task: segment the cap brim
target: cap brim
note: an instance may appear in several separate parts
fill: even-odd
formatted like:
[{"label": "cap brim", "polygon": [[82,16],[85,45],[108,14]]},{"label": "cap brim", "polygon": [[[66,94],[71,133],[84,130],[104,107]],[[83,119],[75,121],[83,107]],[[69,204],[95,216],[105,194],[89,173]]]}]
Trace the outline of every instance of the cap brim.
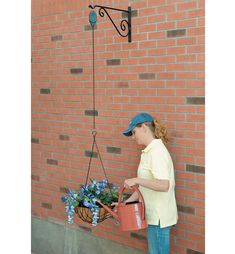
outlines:
[{"label": "cap brim", "polygon": [[132,128],[128,128],[127,130],[123,131],[123,135],[128,136],[132,136]]}]

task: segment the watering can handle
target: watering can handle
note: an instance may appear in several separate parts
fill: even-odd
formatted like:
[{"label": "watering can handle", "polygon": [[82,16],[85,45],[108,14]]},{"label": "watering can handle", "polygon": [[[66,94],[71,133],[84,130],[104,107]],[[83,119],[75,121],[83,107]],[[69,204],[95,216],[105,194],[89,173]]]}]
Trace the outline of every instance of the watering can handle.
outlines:
[{"label": "watering can handle", "polygon": [[[140,201],[141,201],[143,205],[142,206],[142,220],[146,219],[145,218],[145,206],[143,197],[141,193],[136,185],[132,186],[131,189],[132,189],[138,193]],[[121,204],[121,200],[122,196],[123,193],[126,188],[124,185],[123,188],[121,190],[119,194],[118,203],[119,204]]]}]

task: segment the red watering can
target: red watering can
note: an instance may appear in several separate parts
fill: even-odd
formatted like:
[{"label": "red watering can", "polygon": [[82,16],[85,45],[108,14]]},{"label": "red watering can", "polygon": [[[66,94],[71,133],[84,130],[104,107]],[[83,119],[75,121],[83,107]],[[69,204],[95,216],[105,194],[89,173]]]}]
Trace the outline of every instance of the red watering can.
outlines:
[{"label": "red watering can", "polygon": [[112,211],[110,208],[103,204],[99,201],[97,201],[101,206],[111,214],[114,218],[118,220],[120,224],[121,230],[126,231],[138,230],[146,228],[147,226],[145,215],[145,211],[144,200],[141,193],[137,187],[133,185],[132,189],[138,193],[139,197],[139,202],[121,203],[122,195],[125,189],[125,187],[122,188],[119,194],[118,204],[116,205],[115,210],[116,211]]}]

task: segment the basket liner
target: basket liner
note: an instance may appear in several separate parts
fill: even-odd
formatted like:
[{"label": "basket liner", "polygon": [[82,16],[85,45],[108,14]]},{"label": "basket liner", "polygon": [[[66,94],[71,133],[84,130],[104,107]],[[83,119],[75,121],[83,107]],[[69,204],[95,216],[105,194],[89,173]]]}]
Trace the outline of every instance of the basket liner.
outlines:
[{"label": "basket liner", "polygon": [[[88,223],[92,223],[93,219],[92,218],[92,214],[91,209],[83,206],[77,206],[79,207],[75,207],[75,212],[79,218],[83,220],[83,221]],[[99,218],[97,222],[99,223],[110,217],[112,217],[112,215],[106,211],[103,207],[100,207],[99,210]],[[111,209],[114,207],[110,207]]]}]

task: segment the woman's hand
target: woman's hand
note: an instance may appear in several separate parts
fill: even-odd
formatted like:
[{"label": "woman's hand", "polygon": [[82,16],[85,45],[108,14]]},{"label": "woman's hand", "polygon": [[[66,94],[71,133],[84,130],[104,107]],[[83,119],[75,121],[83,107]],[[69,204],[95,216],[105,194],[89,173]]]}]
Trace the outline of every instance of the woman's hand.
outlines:
[{"label": "woman's hand", "polygon": [[113,202],[112,201],[111,206],[115,206],[115,208],[118,204],[118,202]]},{"label": "woman's hand", "polygon": [[138,183],[137,179],[139,178],[130,178],[131,179],[126,179],[124,182],[124,186],[127,187],[131,187],[138,184]]}]

